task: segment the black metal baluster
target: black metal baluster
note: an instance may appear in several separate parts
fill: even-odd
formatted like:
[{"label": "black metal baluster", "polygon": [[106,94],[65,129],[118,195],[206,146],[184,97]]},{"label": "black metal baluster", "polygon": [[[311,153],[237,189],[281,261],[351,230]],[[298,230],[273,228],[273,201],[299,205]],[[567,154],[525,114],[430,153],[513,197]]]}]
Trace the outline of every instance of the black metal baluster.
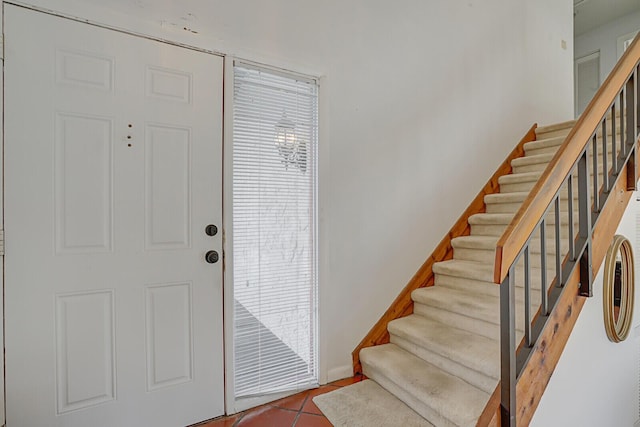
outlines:
[{"label": "black metal baluster", "polygon": [[524,324],[525,332],[525,341],[527,346],[531,347],[533,343],[532,341],[531,328],[531,289],[530,276],[529,243],[527,243],[524,249],[524,298],[525,326]]},{"label": "black metal baluster", "polygon": [[635,98],[636,102],[634,103],[635,109],[635,120],[636,126],[635,124],[636,133],[634,139],[634,144],[638,135],[638,131],[640,131],[640,109],[638,105],[638,101],[640,98],[640,84],[638,84],[638,77],[640,74],[640,65],[638,65],[634,71],[635,93]]},{"label": "black metal baluster", "polygon": [[615,103],[610,108],[612,120],[611,126],[612,130],[612,168],[614,175],[617,175],[617,154],[616,131],[615,114],[616,108]]},{"label": "black metal baluster", "polygon": [[548,309],[547,286],[547,268],[546,263],[547,259],[546,248],[546,220],[543,218],[540,225],[540,244],[541,260],[540,264],[541,272],[541,309],[542,315],[548,315],[549,313]]},{"label": "black metal baluster", "polygon": [[625,91],[624,85],[623,88],[619,94],[620,116],[620,146],[621,156],[624,160],[626,152],[625,131],[625,115],[626,109],[624,105],[625,95],[624,97]]},{"label": "black metal baluster", "polygon": [[568,204],[568,218],[569,240],[569,258],[571,261],[575,261],[575,241],[573,219],[573,176],[571,173],[568,175],[567,182]]},{"label": "black metal baluster", "polygon": [[633,151],[629,155],[626,172],[627,190],[631,191],[636,190],[637,185],[636,176],[637,171],[635,143],[636,139],[637,124],[636,119],[637,101],[635,87],[637,84],[637,68],[625,84],[627,112],[626,119],[627,123],[626,128],[626,137],[625,150],[629,150]]},{"label": "black metal baluster", "polygon": [[[586,148],[578,161],[578,195],[579,225],[578,236],[582,252],[580,258],[580,294],[584,296],[592,296],[592,284],[593,278],[591,260],[591,232],[592,228],[590,199],[589,188],[589,173]],[[585,245],[584,250],[582,250],[582,245]]]},{"label": "black metal baluster", "polygon": [[593,190],[594,188],[593,199],[594,211],[599,213],[600,209],[599,199],[598,182],[598,163],[597,156],[598,158],[597,141],[597,135],[595,132],[592,138],[593,154],[592,152],[593,160]]},{"label": "black metal baluster", "polygon": [[607,131],[606,118],[601,122],[602,135],[603,157],[603,192],[607,193],[610,191],[609,184],[609,179],[607,161],[608,157],[607,136]]},{"label": "black metal baluster", "polygon": [[500,287],[500,302],[501,308],[500,312],[501,348],[501,423],[502,427],[514,427],[516,423],[516,363],[515,322],[515,263],[510,267],[508,275],[505,278]]},{"label": "black metal baluster", "polygon": [[562,271],[561,244],[561,229],[560,206],[560,198],[557,194],[554,203],[555,225],[555,253],[556,275],[556,286],[560,288],[563,284]]}]

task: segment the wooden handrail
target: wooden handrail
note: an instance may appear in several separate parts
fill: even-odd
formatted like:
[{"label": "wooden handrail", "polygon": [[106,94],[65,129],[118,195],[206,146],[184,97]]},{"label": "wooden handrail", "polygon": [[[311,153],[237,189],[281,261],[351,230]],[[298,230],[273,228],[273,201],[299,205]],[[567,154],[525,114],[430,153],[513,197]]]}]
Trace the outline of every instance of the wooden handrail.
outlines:
[{"label": "wooden handrail", "polygon": [[497,243],[495,256],[494,283],[501,284],[507,275],[509,270],[551,203],[602,120],[615,100],[620,90],[636,67],[640,56],[640,38],[636,38],[600,88],[562,144]]}]

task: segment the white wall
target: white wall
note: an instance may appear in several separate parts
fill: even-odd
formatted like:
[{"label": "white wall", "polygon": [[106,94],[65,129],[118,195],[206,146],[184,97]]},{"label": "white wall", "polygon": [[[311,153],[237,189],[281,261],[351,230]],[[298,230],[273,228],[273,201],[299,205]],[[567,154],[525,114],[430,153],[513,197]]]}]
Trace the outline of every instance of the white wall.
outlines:
[{"label": "white wall", "polygon": [[549,124],[555,122],[559,119],[566,120],[573,118],[573,62],[571,58],[573,50],[573,8],[572,3],[564,1],[544,0],[525,1],[525,53],[529,70],[528,79],[521,82],[521,86],[527,88],[526,108],[534,113],[538,124]]},{"label": "white wall", "polygon": [[618,37],[625,35],[634,31],[640,30],[640,8],[635,13],[627,15],[596,28],[575,38],[574,54],[574,58],[577,59],[598,51],[600,52],[600,84],[604,81],[613,68],[619,58],[617,50],[617,41]]},{"label": "white wall", "polygon": [[570,119],[573,115],[572,44],[572,3],[568,0],[474,0],[460,1],[438,0],[352,0],[192,1],[178,9],[167,0],[110,0],[110,10],[102,10],[103,0],[28,0],[34,4],[120,27],[321,76],[320,197],[321,280],[320,285],[321,380],[332,380],[349,374],[353,348],[382,314],[497,167],[533,122],[548,123]]},{"label": "white wall", "polygon": [[[594,296],[586,302],[533,418],[530,426],[581,426],[585,427],[614,426],[632,426],[639,418],[639,393],[638,389],[639,373],[640,338],[636,329],[640,327],[640,318],[637,313],[640,302],[640,292],[637,285],[640,280],[640,272],[636,266],[635,315],[633,319],[633,327],[626,341],[616,344],[609,341],[605,332],[603,316],[603,267],[601,267],[594,284]],[[617,232],[627,237],[632,243],[636,252],[640,250],[636,242],[636,215],[638,204],[634,197],[626,211]]]}]

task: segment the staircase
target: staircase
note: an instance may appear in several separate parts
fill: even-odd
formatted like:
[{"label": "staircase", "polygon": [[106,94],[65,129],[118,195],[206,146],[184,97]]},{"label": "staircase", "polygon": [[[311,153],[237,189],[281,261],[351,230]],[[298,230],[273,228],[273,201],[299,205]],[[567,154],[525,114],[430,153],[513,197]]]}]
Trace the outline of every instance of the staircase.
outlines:
[{"label": "staircase", "polygon": [[[486,212],[469,216],[470,235],[452,239],[453,259],[433,264],[435,286],[416,289],[410,294],[414,304],[414,314],[388,322],[390,343],[362,349],[360,355],[363,373],[400,399],[431,423],[438,426],[475,426],[500,379],[500,307],[499,286],[493,282],[496,243],[574,124],[573,121],[536,129],[536,140],[524,144],[525,156],[511,160],[512,173],[499,178],[500,193],[485,195]],[[523,310],[524,298],[517,297],[518,310]],[[524,325],[516,325],[521,337]],[[564,223],[562,228],[565,233],[569,225]],[[531,304],[540,303],[534,299]]]},{"label": "staircase", "polygon": [[593,280],[640,176],[637,157],[640,129],[640,42],[637,38],[626,51],[579,120],[532,129],[522,140],[381,318],[353,352],[354,371],[363,373],[422,416],[427,426],[503,426],[528,425],[585,301],[592,293]]}]

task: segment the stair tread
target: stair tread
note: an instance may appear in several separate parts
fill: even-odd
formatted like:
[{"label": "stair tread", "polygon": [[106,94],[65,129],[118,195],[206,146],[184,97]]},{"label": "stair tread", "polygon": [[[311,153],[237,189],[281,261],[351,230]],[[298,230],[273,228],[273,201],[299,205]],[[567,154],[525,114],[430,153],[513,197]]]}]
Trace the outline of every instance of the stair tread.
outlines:
[{"label": "stair tread", "polygon": [[525,152],[530,151],[537,150],[545,148],[560,146],[566,138],[566,136],[558,136],[554,137],[538,139],[534,141],[528,142],[523,145]]},{"label": "stair tread", "polygon": [[[468,290],[464,290],[442,286],[429,287],[427,292],[412,292],[412,298],[415,304],[413,313],[430,318],[434,315],[439,322],[442,317],[437,313],[448,313],[443,317],[448,319],[448,323],[455,323],[455,327],[485,336],[492,339],[499,340],[500,311],[499,285],[491,284],[496,291],[494,296],[485,294],[481,291],[470,291],[478,287],[479,281],[469,280]],[[516,288],[516,332],[524,331],[524,318],[522,314],[524,310],[524,292],[522,288]],[[539,303],[539,298],[533,294],[532,308]]]},{"label": "stair tread", "polygon": [[468,289],[464,291],[440,286],[435,286],[427,288],[420,288],[413,291],[411,295],[413,301],[420,304],[431,305],[450,311],[498,325],[499,323],[499,286],[495,284],[491,284],[496,288],[495,295],[489,295],[478,292],[474,292],[472,281]]},{"label": "stair tread", "polygon": [[[493,263],[488,263],[484,262],[459,259],[452,259],[439,262],[433,264],[433,271],[436,275],[440,274],[445,275],[482,281],[491,283],[494,279],[494,267]],[[540,268],[532,264],[530,267],[531,280],[531,284],[534,289],[540,288]],[[525,268],[521,265],[516,265],[516,286],[520,287],[524,286],[521,277]],[[550,264],[547,268],[547,278],[554,277],[549,274],[555,275],[553,268]]]},{"label": "stair tread", "polygon": [[545,153],[541,154],[530,155],[513,159],[511,162],[512,167],[514,167],[530,165],[546,163],[549,163],[553,157],[554,157],[555,153]]},{"label": "stair tread", "polygon": [[434,288],[450,289],[459,292],[467,293],[469,292],[481,294],[493,297],[499,297],[499,285],[492,282],[487,282],[485,281],[461,278],[438,274],[440,275],[436,275]]},{"label": "stair tread", "polygon": [[528,197],[529,193],[527,192],[513,192],[509,193],[500,193],[488,194],[484,196],[485,203],[515,203],[522,202]]},{"label": "stair tread", "polygon": [[425,317],[413,314],[393,321],[388,324],[390,334],[397,335],[409,340],[413,343],[428,349],[491,378],[499,379],[499,342],[470,332],[455,328]]},{"label": "stair tread", "polygon": [[511,222],[514,217],[514,213],[479,213],[477,214],[471,215],[468,219],[469,224],[474,225],[507,225]]},{"label": "stair tread", "polygon": [[533,172],[514,173],[501,176],[498,180],[498,183],[502,185],[506,184],[510,184],[526,182],[535,182],[539,179],[542,174],[542,171],[535,171]]},{"label": "stair tread", "polygon": [[[483,410],[489,398],[489,394],[467,383],[461,379],[445,372],[393,344],[386,344],[378,346],[366,348],[361,351],[360,356],[366,375],[373,379],[429,421],[437,425],[446,422],[461,426],[474,426]],[[432,419],[441,416],[441,420]]]},{"label": "stair tread", "polygon": [[574,126],[577,120],[568,120],[570,121],[561,122],[549,125],[539,126],[536,129],[536,134],[542,134],[554,131],[565,129],[570,130]]},{"label": "stair tread", "polygon": [[[510,224],[514,217],[514,213],[478,213],[480,214],[475,214],[469,217],[468,221],[470,225],[506,225]],[[550,216],[545,220],[547,225],[555,225],[555,217]],[[568,219],[566,215],[561,215],[561,225],[568,225]],[[574,218],[575,225],[578,220]]]},{"label": "stair tread", "polygon": [[489,282],[492,280],[494,272],[494,265],[482,262],[464,260],[453,259],[434,263],[432,268],[434,273],[469,278],[477,278]]},{"label": "stair tread", "polygon": [[498,240],[498,236],[468,235],[470,236],[463,236],[454,238],[451,240],[451,244],[454,249],[459,248],[479,249],[488,250],[495,249]]}]

